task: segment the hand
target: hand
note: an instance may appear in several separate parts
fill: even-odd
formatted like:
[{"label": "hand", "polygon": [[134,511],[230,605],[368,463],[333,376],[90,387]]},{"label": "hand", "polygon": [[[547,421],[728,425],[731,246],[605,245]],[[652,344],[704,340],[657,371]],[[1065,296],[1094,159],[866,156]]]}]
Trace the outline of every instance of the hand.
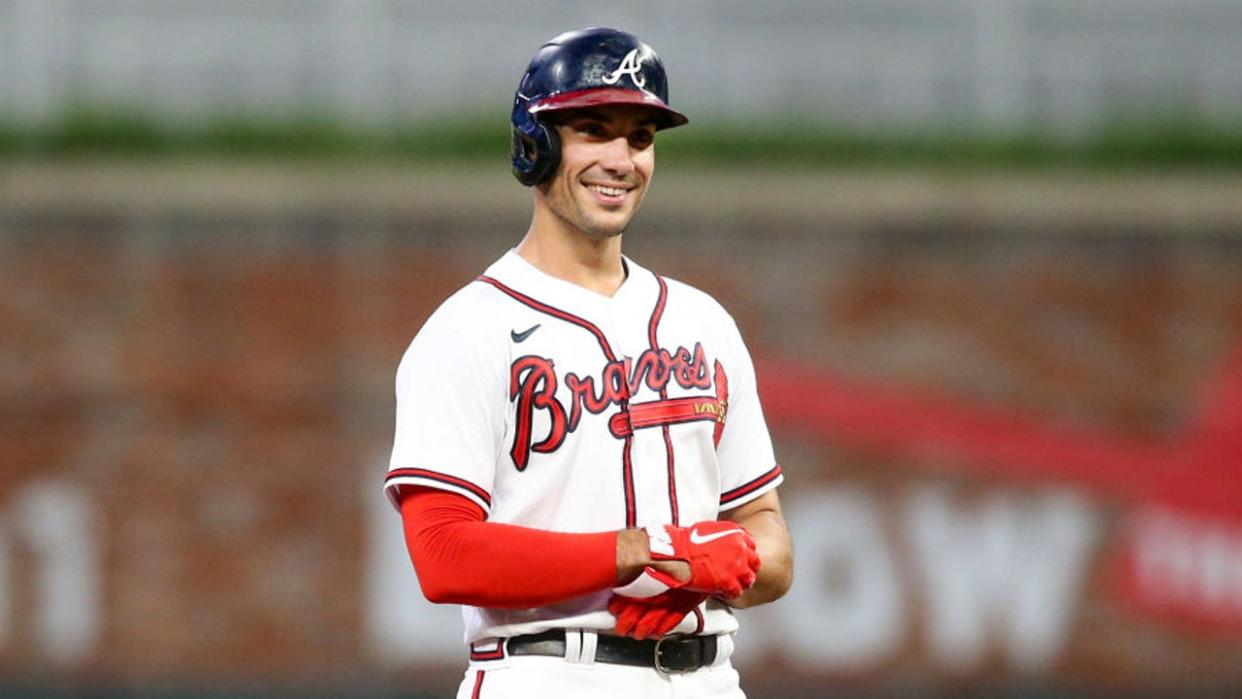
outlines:
[{"label": "hand", "polygon": [[676,628],[683,618],[709,597],[707,593],[698,592],[682,589],[672,589],[654,597],[636,598],[614,595],[610,600],[608,609],[617,619],[615,630],[617,634],[641,640],[661,638]]},{"label": "hand", "polygon": [[733,522],[719,521],[703,521],[688,527],[665,526],[661,529],[648,527],[649,543],[652,561],[680,560],[690,565],[690,576],[688,580],[677,580],[668,587],[683,587],[688,590],[718,595],[727,599],[738,597],[755,582],[760,563],[754,540],[746,530]]}]

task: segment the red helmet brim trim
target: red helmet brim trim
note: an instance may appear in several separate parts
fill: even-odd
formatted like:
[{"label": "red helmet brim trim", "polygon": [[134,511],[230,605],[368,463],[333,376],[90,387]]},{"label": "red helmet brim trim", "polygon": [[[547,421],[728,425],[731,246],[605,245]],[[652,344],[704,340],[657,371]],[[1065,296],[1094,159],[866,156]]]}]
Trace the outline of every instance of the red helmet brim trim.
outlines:
[{"label": "red helmet brim trim", "polygon": [[540,100],[529,109],[531,116],[539,113],[616,104],[632,104],[650,107],[660,112],[661,122],[658,128],[670,128],[688,123],[688,118],[670,107],[654,95],[639,90],[619,88],[594,88],[559,94]]}]

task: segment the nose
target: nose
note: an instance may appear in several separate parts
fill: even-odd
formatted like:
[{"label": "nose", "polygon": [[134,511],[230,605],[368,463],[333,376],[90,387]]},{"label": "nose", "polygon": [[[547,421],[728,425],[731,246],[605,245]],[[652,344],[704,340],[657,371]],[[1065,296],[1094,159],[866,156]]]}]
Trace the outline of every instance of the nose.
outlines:
[{"label": "nose", "polygon": [[635,167],[628,138],[618,137],[604,144],[605,151],[601,160],[601,166],[609,173],[616,176],[626,176],[633,172]]}]

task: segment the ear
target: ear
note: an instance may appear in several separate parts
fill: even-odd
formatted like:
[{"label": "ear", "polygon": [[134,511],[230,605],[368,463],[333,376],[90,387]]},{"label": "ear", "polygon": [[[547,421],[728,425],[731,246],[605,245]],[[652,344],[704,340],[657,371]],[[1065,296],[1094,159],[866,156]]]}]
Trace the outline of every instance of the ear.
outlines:
[{"label": "ear", "polygon": [[558,127],[554,124],[540,124],[546,133],[547,147],[543,154],[543,162],[537,182],[542,183],[551,182],[561,162],[561,140]]},{"label": "ear", "polygon": [[533,118],[523,128],[513,127],[511,153],[514,175],[523,185],[530,186],[546,181],[551,178],[560,162],[560,139],[556,126]]}]

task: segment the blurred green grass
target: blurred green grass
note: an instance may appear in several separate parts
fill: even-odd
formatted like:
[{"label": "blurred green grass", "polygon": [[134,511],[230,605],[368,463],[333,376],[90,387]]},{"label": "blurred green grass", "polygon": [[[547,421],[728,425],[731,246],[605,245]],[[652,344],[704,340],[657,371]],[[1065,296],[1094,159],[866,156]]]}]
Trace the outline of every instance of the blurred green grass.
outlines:
[{"label": "blurred green grass", "polygon": [[[806,120],[770,121],[754,124],[701,123],[662,136],[659,153],[686,163],[725,167],[776,167],[936,165],[950,167],[1075,167],[1113,169],[1204,168],[1242,170],[1242,121],[1233,129],[1188,118],[1171,117],[1151,120],[1119,118],[1071,137],[1050,135],[1035,129],[995,132],[946,128],[895,132],[870,132]],[[64,159],[120,156],[154,158],[273,158],[372,159],[402,161],[490,161],[507,158],[509,137],[506,116],[475,114],[402,127],[359,129],[328,118],[285,118],[223,117],[181,127],[117,110],[78,110],[45,127],[28,127],[0,123],[0,159]]]}]

